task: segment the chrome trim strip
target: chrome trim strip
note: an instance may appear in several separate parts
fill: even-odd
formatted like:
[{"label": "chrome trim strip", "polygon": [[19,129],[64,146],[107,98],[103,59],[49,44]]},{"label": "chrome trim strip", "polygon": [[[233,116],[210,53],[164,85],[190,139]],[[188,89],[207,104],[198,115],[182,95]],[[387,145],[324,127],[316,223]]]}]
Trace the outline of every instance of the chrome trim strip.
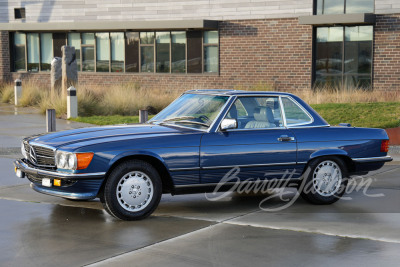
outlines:
[{"label": "chrome trim strip", "polygon": [[352,160],[358,163],[371,162],[388,162],[393,160],[394,159],[390,156],[384,156],[382,157],[376,157],[360,158],[352,158]]},{"label": "chrome trim strip", "polygon": [[106,172],[89,173],[63,173],[56,171],[50,171],[32,168],[22,161],[17,159],[14,163],[15,167],[26,173],[33,175],[40,175],[47,176],[52,178],[69,179],[73,179],[78,178],[85,179],[83,178],[90,179],[102,178],[105,176]]},{"label": "chrome trim strip", "polygon": [[[295,126],[308,125],[314,123],[315,120],[314,119],[312,115],[300,104],[293,98],[290,96],[281,96],[284,97],[289,98],[292,102],[300,108],[311,120],[311,122],[299,123],[290,125],[290,128],[291,127]],[[286,116],[286,114],[285,117],[285,124],[288,128],[289,126],[287,126]],[[282,102],[282,106],[283,108],[283,104]]]},{"label": "chrome trim strip", "polygon": [[282,96],[279,96],[280,109],[282,121],[283,121],[283,127],[286,128],[287,128],[286,116],[282,100]]},{"label": "chrome trim strip", "polygon": [[255,167],[280,166],[291,165],[295,165],[298,163],[294,162],[288,162],[286,163],[279,163],[261,164],[256,164],[240,165],[236,165],[220,166],[204,167],[200,168],[205,170],[218,169],[222,169],[238,167],[240,168],[240,167],[244,168],[249,167]]},{"label": "chrome trim strip", "polygon": [[288,129],[294,129],[309,128],[317,128],[324,127],[328,127],[332,126],[329,124],[325,124],[327,125],[321,125],[307,126],[297,125],[299,126],[293,125],[295,126],[289,126]]},{"label": "chrome trim strip", "polygon": [[177,171],[196,171],[201,169],[200,167],[196,167],[194,168],[173,168],[168,170],[173,172]]},{"label": "chrome trim strip", "polygon": [[41,147],[47,148],[53,150],[54,153],[56,151],[56,147],[55,149],[54,147],[39,143],[38,143],[34,141],[29,141],[27,142],[29,146],[30,145]]},{"label": "chrome trim strip", "polygon": [[[175,185],[174,187],[178,189],[183,188],[196,188],[203,187],[216,186],[220,184],[218,183],[206,183],[202,184],[197,184],[179,185]],[[266,179],[262,180],[248,181],[244,180],[239,182],[242,183],[256,183],[271,182],[275,182],[276,180],[277,179],[267,180],[269,179]],[[283,179],[281,180],[290,181],[301,181],[301,178],[293,178],[289,179]],[[225,182],[227,183],[223,183],[223,185],[234,185],[238,182]]]}]

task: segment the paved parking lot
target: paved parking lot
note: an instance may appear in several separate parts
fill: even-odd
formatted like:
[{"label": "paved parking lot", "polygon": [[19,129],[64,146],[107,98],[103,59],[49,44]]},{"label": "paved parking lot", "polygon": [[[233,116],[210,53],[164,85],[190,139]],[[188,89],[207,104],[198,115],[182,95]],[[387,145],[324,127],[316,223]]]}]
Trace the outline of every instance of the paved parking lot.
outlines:
[{"label": "paved parking lot", "polygon": [[[272,212],[267,210],[280,207],[286,203],[276,196],[260,205],[264,199],[273,195],[248,195],[230,194],[217,201],[209,201],[204,194],[177,196],[164,195],[159,207],[151,217],[143,221],[129,222],[117,221],[102,210],[99,201],[79,202],[38,194],[31,189],[27,180],[15,178],[11,160],[18,155],[19,138],[42,130],[41,116],[37,114],[14,114],[10,106],[0,106],[0,213],[0,266],[80,266],[84,265],[103,266],[249,266],[321,266],[355,265],[372,266],[396,266],[400,260],[400,163],[396,162],[387,165],[381,170],[366,177],[372,182],[367,191],[359,190],[346,195],[347,199],[328,206],[316,206],[308,204],[300,198],[288,208]],[[80,127],[84,125],[59,121],[59,128]],[[294,190],[284,196],[291,199],[295,196]],[[15,121],[15,134],[11,129]],[[31,125],[25,127],[24,120]]]}]

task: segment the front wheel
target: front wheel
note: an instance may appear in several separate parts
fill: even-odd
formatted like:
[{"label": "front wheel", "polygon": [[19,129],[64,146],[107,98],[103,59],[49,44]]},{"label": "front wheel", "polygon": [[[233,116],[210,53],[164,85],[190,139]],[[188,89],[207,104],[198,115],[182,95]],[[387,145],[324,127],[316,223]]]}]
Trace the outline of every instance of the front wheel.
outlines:
[{"label": "front wheel", "polygon": [[306,172],[304,174],[303,179],[304,179],[299,187],[302,197],[309,202],[316,204],[332,204],[341,198],[345,191],[347,184],[347,170],[345,165],[341,159],[337,157],[322,157],[312,161],[307,168]]},{"label": "front wheel", "polygon": [[101,201],[105,209],[108,213],[116,218],[123,220],[139,220],[148,217],[157,207],[160,201],[162,192],[162,186],[160,177],[157,171],[153,166],[146,162],[138,160],[129,160],[120,164],[112,171],[107,180],[103,192],[103,196],[101,197]]}]

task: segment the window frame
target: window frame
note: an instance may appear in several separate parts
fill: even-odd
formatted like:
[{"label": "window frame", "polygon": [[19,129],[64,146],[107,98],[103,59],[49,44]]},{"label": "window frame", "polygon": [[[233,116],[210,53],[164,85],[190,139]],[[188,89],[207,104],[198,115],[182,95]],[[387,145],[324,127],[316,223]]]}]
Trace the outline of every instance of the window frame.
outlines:
[{"label": "window frame", "polygon": [[[324,7],[325,1],[331,1],[329,0],[321,0],[322,2],[322,6],[321,11],[322,9],[322,14],[318,14],[318,0],[314,0],[313,3],[313,15],[336,15],[334,14],[324,14]],[[343,13],[339,13],[342,14],[353,14],[351,13],[347,13],[347,1],[349,0],[342,0],[344,1],[343,6]],[[376,8],[375,5],[375,0],[370,0],[373,1],[373,10],[370,12],[365,12],[368,13],[375,13]]]},{"label": "window frame", "polygon": [[[213,30],[199,29],[201,33],[201,51],[199,51],[201,55],[201,72],[188,72],[188,33],[191,30],[185,29],[172,29],[174,30],[162,31],[151,30],[149,31],[128,31],[138,33],[139,37],[138,48],[134,53],[138,53],[138,72],[127,72],[126,60],[127,56],[127,38],[126,31],[65,31],[65,45],[69,44],[69,33],[75,33],[79,34],[79,42],[80,46],[79,53],[79,66],[78,71],[81,72],[97,73],[134,74],[153,74],[164,75],[162,74],[177,75],[197,74],[206,75],[220,75],[220,33],[218,29]],[[10,32],[9,38],[11,51],[10,49],[10,66],[13,72],[31,72],[33,73],[42,72],[42,46],[41,35],[43,33],[50,33],[45,31],[29,32],[17,32]],[[165,32],[169,33],[169,72],[157,72],[157,52],[156,33],[159,32]],[[178,33],[180,32],[185,33],[184,53],[185,57],[185,71],[181,72],[173,72],[172,67],[172,48],[174,44],[172,40],[173,33]],[[109,68],[108,72],[98,72],[97,69],[97,33],[108,33],[109,53]],[[112,72],[112,49],[111,34],[113,33],[123,33],[124,50],[123,71],[119,72]],[[28,53],[27,34],[29,33],[35,33],[39,35],[39,66],[38,71],[28,71]],[[14,35],[17,33],[25,34],[25,43],[24,47],[25,55],[25,70],[15,70],[15,46]],[[218,63],[216,72],[205,72],[205,47],[216,47]],[[154,58],[153,61],[154,67],[152,72],[142,72],[142,59],[141,55],[142,51],[142,47],[147,47],[153,47]],[[88,70],[83,71],[83,50],[86,48],[92,48],[94,52],[94,66],[93,70],[88,71]],[[218,43],[204,44],[204,36],[207,31],[216,31],[218,35]],[[150,32],[154,33],[154,39],[152,44],[142,44],[140,36],[140,32]],[[94,34],[94,44],[83,44],[82,39],[84,34]],[[52,43],[53,49],[52,54],[52,58],[54,58],[54,32],[50,32],[52,35]],[[49,70],[45,70],[44,72],[49,72]],[[24,45],[16,45],[21,47]]]},{"label": "window frame", "polygon": [[[336,26],[338,25],[326,26],[319,26],[313,27],[313,43],[312,48],[313,46],[312,61],[312,88],[315,88],[317,86],[315,85],[317,78],[316,68],[317,52],[317,29],[320,28],[341,27],[343,36],[341,46],[341,50],[342,56],[341,61],[341,74],[324,75],[324,77],[340,77],[340,87],[345,88],[347,78],[353,76],[370,77],[370,87],[361,89],[372,90],[373,86],[373,77],[374,61],[373,63],[374,55],[374,41],[375,25],[367,25],[344,25]],[[345,72],[346,40],[346,27],[362,27],[364,26],[368,26],[372,27],[372,31],[371,50],[371,68],[370,73],[354,73],[350,74]]]}]

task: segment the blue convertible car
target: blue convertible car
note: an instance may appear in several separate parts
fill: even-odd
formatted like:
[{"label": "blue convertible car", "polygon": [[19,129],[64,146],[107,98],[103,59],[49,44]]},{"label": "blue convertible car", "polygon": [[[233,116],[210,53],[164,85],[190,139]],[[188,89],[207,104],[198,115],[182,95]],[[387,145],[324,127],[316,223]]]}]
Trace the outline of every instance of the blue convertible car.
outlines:
[{"label": "blue convertible car", "polygon": [[[224,190],[218,183],[234,168],[241,171],[235,174],[239,180],[249,182],[258,180],[288,179],[297,186],[306,181],[309,185],[307,191],[299,187],[305,200],[317,204],[329,204],[338,200],[344,193],[348,176],[356,174],[363,174],[380,168],[392,158],[388,155],[388,136],[383,129],[355,128],[349,125],[331,126],[308,105],[298,97],[289,93],[219,90],[193,90],[185,93],[145,124],[86,128],[59,132],[30,137],[23,140],[21,149],[24,158],[14,161],[17,177],[27,177],[31,182],[31,187],[38,192],[70,199],[86,200],[99,197],[105,208],[114,217],[125,220],[137,220],[149,216],[158,206],[162,193],[179,194],[197,192],[208,192],[215,189]],[[292,171],[290,176],[280,175],[288,170]]]}]

